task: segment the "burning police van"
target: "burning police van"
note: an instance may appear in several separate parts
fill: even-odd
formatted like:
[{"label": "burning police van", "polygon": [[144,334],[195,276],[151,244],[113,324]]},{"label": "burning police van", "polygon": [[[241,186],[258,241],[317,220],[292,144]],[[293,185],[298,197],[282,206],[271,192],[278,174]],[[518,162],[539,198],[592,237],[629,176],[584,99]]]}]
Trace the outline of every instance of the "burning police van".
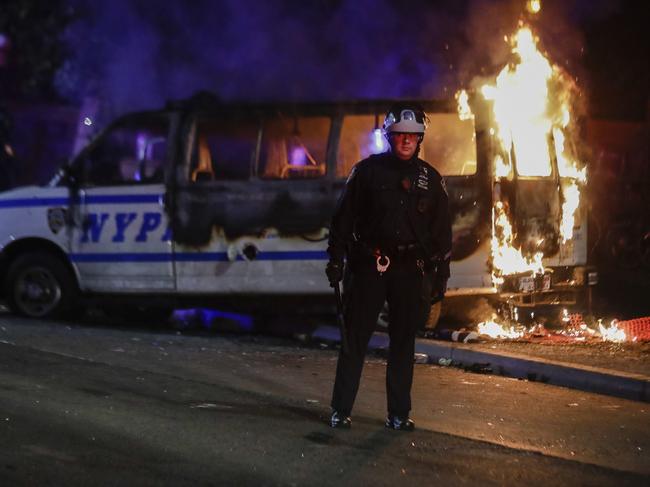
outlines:
[{"label": "burning police van", "polygon": [[[169,104],[163,110],[128,114],[112,122],[45,186],[22,187],[0,194],[0,274],[3,297],[14,312],[33,317],[63,317],[96,298],[135,303],[141,307],[172,308],[189,302],[245,310],[313,309],[333,303],[332,291],[324,274],[329,221],[342,188],[354,162],[389,148],[380,127],[391,101],[319,104],[225,104],[204,95]],[[506,158],[493,132],[494,121],[488,109],[476,109],[473,117],[459,117],[455,100],[423,102],[430,123],[419,154],[445,176],[453,219],[453,252],[448,297],[488,295],[520,306],[575,303],[585,284],[586,228],[584,205],[577,206],[570,240],[561,236],[561,213],[566,196],[565,182],[557,168],[557,157],[549,155],[547,172],[530,176],[521,171],[521,161],[512,159],[506,177],[496,177],[495,161]],[[540,269],[507,270],[496,247],[507,239],[510,246],[535,251]],[[512,218],[511,236],[505,236],[503,219]]]}]

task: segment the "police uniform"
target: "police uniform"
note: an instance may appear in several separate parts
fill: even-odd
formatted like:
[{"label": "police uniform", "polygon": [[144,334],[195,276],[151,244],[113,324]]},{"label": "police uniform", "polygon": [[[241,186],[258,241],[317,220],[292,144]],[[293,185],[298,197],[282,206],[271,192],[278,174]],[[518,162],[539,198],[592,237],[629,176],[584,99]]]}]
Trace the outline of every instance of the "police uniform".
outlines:
[{"label": "police uniform", "polygon": [[[331,223],[328,251],[332,262],[347,260],[345,295],[345,317],[349,350],[339,354],[331,406],[338,416],[349,416],[356,396],[368,343],[384,302],[388,301],[390,348],[386,373],[387,407],[389,415],[407,419],[411,408],[410,393],[413,375],[414,343],[417,329],[424,325],[430,308],[432,291],[435,281],[448,278],[451,243],[451,230],[447,194],[442,177],[433,167],[415,156],[407,161],[401,160],[389,152],[372,156],[357,163],[350,174]],[[381,273],[377,261],[384,266],[388,262],[388,267]]]}]

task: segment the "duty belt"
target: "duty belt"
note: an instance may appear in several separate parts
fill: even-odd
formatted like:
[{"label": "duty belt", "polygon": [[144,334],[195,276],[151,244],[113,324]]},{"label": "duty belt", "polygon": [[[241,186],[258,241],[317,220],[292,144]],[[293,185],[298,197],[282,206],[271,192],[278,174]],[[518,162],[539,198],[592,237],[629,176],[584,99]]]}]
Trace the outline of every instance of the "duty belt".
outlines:
[{"label": "duty belt", "polygon": [[416,243],[400,244],[389,247],[382,247],[371,245],[357,240],[357,245],[367,254],[375,258],[377,271],[381,277],[387,270],[391,263],[391,258],[395,259],[398,261],[407,257],[416,257],[416,264],[420,272],[424,275],[425,267],[420,246]]},{"label": "duty belt", "polygon": [[375,256],[380,255],[387,255],[393,258],[399,258],[409,256],[413,256],[421,253],[420,246],[416,243],[399,244],[390,246],[370,244],[362,241],[358,241],[357,244],[363,249],[364,253]]}]

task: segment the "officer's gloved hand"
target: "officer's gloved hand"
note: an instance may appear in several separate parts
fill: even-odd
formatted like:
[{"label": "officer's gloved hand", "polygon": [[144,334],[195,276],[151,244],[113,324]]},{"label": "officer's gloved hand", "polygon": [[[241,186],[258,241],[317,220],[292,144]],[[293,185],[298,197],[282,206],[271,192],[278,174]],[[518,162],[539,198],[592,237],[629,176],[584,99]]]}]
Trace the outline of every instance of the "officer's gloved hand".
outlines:
[{"label": "officer's gloved hand", "polygon": [[436,276],[433,283],[431,299],[431,305],[435,304],[443,300],[447,289],[447,283],[448,277]]},{"label": "officer's gloved hand", "polygon": [[335,259],[330,259],[326,267],[326,274],[331,287],[335,287],[343,278],[343,262]]}]

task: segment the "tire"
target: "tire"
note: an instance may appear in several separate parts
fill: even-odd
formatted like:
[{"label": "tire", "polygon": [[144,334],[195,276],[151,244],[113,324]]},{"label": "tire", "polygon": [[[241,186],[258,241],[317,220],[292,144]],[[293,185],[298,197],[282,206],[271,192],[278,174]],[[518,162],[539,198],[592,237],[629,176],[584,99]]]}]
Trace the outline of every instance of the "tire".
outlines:
[{"label": "tire", "polygon": [[71,317],[75,310],[78,296],[78,287],[74,276],[65,264],[57,256],[47,252],[41,253],[30,252],[18,256],[9,267],[5,284],[5,293],[10,310],[15,313],[32,318],[46,318],[50,319]]}]

